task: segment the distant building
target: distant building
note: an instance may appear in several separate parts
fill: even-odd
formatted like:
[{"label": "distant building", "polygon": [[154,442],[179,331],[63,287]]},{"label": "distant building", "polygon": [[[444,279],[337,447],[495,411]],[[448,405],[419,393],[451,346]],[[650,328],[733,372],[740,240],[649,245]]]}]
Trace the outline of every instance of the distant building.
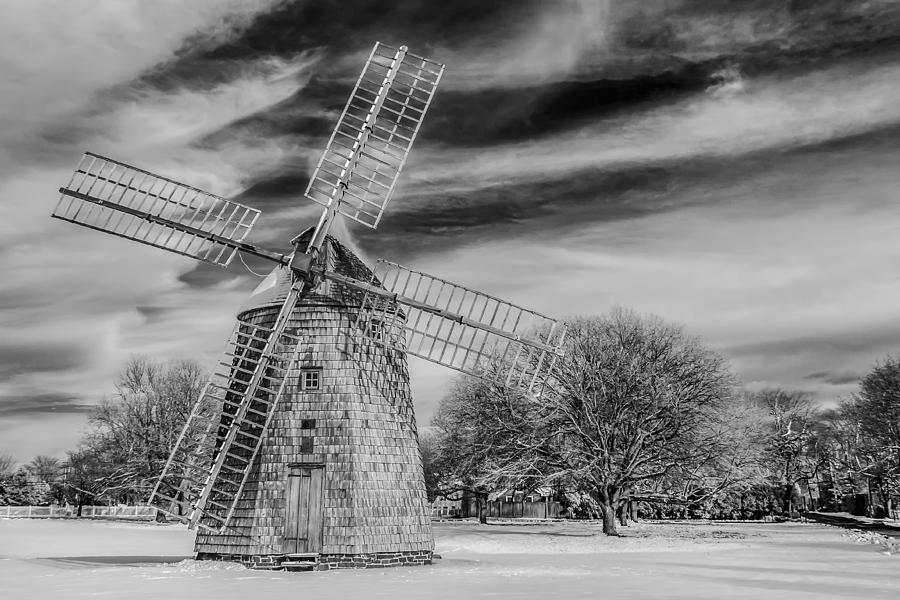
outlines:
[{"label": "distant building", "polygon": [[[552,500],[553,490],[548,487],[540,487],[535,490],[527,492],[521,490],[507,489],[499,490],[489,495],[487,506],[487,517],[494,518],[514,519],[519,518],[536,519],[559,518],[562,512],[560,503]],[[439,518],[443,519],[477,517],[477,504],[475,498],[469,494],[464,493],[457,499],[438,498],[431,504],[431,514],[433,518]]]}]

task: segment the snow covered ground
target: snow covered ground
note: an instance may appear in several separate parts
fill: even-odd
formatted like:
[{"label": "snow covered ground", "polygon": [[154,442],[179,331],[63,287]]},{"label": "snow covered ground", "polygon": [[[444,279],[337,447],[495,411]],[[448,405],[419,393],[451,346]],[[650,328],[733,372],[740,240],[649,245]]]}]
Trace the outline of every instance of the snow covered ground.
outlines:
[{"label": "snow covered ground", "polygon": [[876,539],[821,525],[793,523],[767,524],[673,523],[643,524],[623,529],[623,538],[607,538],[597,534],[597,523],[508,524],[483,526],[472,523],[435,523],[437,550],[444,557],[431,567],[307,573],[261,572],[230,564],[191,561],[192,533],[180,526],[92,521],[0,520],[0,597],[5,600],[98,598],[123,599],[238,599],[243,600],[393,598],[400,600],[426,598],[634,598],[712,598],[795,599],[799,598],[900,599],[900,559]]}]

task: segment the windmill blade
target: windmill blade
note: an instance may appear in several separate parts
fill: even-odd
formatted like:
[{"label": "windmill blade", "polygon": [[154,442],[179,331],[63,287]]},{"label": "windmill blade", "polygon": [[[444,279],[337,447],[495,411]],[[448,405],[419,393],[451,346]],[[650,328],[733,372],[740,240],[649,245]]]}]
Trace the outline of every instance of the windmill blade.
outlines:
[{"label": "windmill blade", "polygon": [[376,43],[312,177],[305,194],[308,198],[372,228],[376,228],[388,202],[443,72],[443,65],[407,52],[405,45],[399,49]]},{"label": "windmill blade", "polygon": [[277,335],[269,328],[239,320],[224,353],[194,408],[155,486],[148,503],[176,519],[214,531],[221,531],[228,527],[234,510],[282,393],[289,373],[296,363],[300,348],[298,337],[284,333]]},{"label": "windmill blade", "polygon": [[283,263],[283,257],[261,250],[242,242],[258,219],[259,211],[117,161],[91,153],[85,153],[67,185],[60,189],[61,196],[52,216],[64,220],[221,266],[227,266],[239,249]]},{"label": "windmill blade", "polygon": [[354,332],[374,343],[393,348],[463,372],[531,390],[546,380],[557,357],[561,355],[566,328],[564,324],[536,312],[448,281],[386,261],[379,260],[371,283],[367,284],[335,273],[326,272],[325,277],[364,291],[361,307]]}]

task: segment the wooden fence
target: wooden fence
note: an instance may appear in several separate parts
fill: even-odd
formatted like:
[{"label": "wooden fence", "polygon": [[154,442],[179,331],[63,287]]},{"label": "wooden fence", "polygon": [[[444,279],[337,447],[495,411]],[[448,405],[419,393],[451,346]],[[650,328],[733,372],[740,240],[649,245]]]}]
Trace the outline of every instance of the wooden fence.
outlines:
[{"label": "wooden fence", "polygon": [[[560,518],[562,511],[560,503],[545,498],[537,502],[495,500],[487,502],[486,508],[487,516],[492,518],[515,519],[519,518],[530,519],[553,519]],[[477,517],[477,505],[474,498],[467,498],[453,501],[449,500],[439,499],[432,504],[432,517],[437,518]]]},{"label": "wooden fence", "polygon": [[[511,518],[542,519],[559,518],[561,511],[560,503],[551,501],[528,502],[520,501],[508,501],[496,500],[487,502],[487,516],[495,518]],[[471,506],[469,510],[472,516],[477,515],[477,508],[473,511]]]},{"label": "wooden fence", "polygon": [[[81,506],[81,518],[140,520],[156,520],[157,512],[156,507],[116,505],[118,506]],[[0,506],[0,518],[78,518],[78,511],[76,506],[64,506],[52,505],[50,506]]]}]

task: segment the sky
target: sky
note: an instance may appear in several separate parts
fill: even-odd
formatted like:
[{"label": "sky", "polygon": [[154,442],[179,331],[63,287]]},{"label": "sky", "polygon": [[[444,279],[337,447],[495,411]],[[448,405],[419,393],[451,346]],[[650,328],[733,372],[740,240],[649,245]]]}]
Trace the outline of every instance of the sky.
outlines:
[{"label": "sky", "polygon": [[[0,30],[0,450],[23,462],[38,454],[62,455],[78,443],[92,405],[111,392],[121,366],[136,353],[156,359],[195,358],[212,365],[245,298],[260,280],[237,262],[225,270],[49,218],[58,194],[84,150],[97,152],[258,208],[264,214],[247,241],[284,252],[295,234],[314,223],[320,209],[302,196],[311,173],[374,41],[401,46],[445,64],[446,72],[382,223],[376,231],[348,224],[341,235],[367,259],[386,258],[554,316],[600,314],[620,305],[677,323],[728,358],[735,373],[750,390],[774,386],[810,391],[824,406],[853,391],[861,374],[900,345],[900,246],[897,242],[900,129],[900,0],[460,0],[437,3],[424,0],[155,0],[6,0]],[[420,424],[426,426],[453,372],[413,358],[412,387]],[[266,265],[247,259],[255,272]]]}]

